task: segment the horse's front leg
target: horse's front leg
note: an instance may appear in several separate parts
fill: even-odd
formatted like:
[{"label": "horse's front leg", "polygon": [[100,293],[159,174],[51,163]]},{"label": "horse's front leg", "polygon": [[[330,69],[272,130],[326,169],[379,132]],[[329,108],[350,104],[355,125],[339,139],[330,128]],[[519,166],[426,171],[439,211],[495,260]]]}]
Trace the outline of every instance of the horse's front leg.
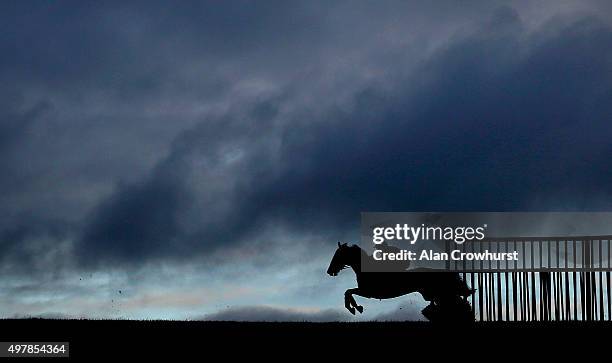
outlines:
[{"label": "horse's front leg", "polygon": [[354,316],[355,314],[355,309],[361,313],[363,312],[363,307],[359,305],[358,305],[353,296],[353,294],[354,294],[360,295],[360,291],[359,288],[352,288],[354,289],[350,289],[346,290],[345,295],[345,306]]},{"label": "horse's front leg", "polygon": [[345,307],[351,314],[355,315],[355,308],[352,306],[356,304],[353,297],[352,298],[351,290],[354,290],[352,289],[348,289],[344,294],[344,301]]}]

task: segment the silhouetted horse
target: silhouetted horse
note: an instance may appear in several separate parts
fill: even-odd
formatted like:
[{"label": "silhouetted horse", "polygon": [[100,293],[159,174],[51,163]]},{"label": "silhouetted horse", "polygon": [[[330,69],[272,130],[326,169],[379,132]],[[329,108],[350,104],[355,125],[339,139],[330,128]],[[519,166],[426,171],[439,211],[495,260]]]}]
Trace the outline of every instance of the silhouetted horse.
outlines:
[{"label": "silhouetted horse", "polygon": [[358,287],[346,290],[344,300],[346,309],[354,315],[356,311],[363,313],[363,307],[357,304],[353,295],[369,298],[385,299],[397,297],[415,292],[420,293],[426,301],[431,303],[421,312],[429,321],[473,321],[473,316],[471,308],[466,298],[475,291],[470,289],[457,273],[449,272],[435,272],[424,268],[414,269],[409,272],[362,272],[362,262],[374,262],[373,258],[356,245],[349,246],[338,243],[338,247],[330,263],[327,273],[331,276],[336,276],[341,270],[349,267],[353,269],[356,275]]}]

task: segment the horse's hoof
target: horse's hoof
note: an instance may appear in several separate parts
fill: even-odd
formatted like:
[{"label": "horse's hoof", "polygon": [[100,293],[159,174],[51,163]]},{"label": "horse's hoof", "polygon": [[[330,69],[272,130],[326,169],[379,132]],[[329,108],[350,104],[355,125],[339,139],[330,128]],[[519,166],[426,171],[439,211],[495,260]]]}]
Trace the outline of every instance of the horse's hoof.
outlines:
[{"label": "horse's hoof", "polygon": [[356,308],[359,313],[363,313],[364,308],[362,307],[364,306],[357,306]]},{"label": "horse's hoof", "polygon": [[355,309],[352,307],[346,309],[352,314],[355,315]]}]

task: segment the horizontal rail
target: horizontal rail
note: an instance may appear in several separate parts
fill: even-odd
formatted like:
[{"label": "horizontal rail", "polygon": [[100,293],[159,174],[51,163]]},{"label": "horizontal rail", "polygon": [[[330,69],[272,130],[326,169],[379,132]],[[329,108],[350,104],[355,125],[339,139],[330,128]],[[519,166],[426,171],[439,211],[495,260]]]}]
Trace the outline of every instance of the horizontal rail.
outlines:
[{"label": "horizontal rail", "polygon": [[480,243],[485,242],[519,242],[542,241],[591,241],[608,240],[612,240],[612,235],[600,235],[596,236],[560,236],[544,237],[540,236],[526,237],[489,237],[482,240],[472,240],[468,242]]},{"label": "horizontal rail", "polygon": [[508,268],[499,268],[501,269],[493,268],[471,269],[456,269],[444,270],[442,271],[461,273],[494,273],[517,272],[583,272],[612,272],[612,267],[583,267],[585,268],[578,267],[575,268],[518,268],[514,269]]}]

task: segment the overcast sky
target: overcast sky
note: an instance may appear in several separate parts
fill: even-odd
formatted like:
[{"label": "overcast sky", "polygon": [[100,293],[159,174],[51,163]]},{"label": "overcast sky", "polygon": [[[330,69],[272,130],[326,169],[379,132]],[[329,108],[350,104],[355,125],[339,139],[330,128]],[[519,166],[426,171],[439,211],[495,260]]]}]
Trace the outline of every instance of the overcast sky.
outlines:
[{"label": "overcast sky", "polygon": [[[343,305],[343,291],[356,285],[350,271],[333,278],[324,274],[338,240],[358,243],[360,211],[455,211],[612,210],[612,7],[608,1],[529,1],[505,2],[487,1],[306,1],[140,2],[2,1],[0,9],[0,317],[35,316],[268,320],[351,320]],[[418,318],[424,302],[416,296],[388,301],[365,301],[365,319]]]}]

